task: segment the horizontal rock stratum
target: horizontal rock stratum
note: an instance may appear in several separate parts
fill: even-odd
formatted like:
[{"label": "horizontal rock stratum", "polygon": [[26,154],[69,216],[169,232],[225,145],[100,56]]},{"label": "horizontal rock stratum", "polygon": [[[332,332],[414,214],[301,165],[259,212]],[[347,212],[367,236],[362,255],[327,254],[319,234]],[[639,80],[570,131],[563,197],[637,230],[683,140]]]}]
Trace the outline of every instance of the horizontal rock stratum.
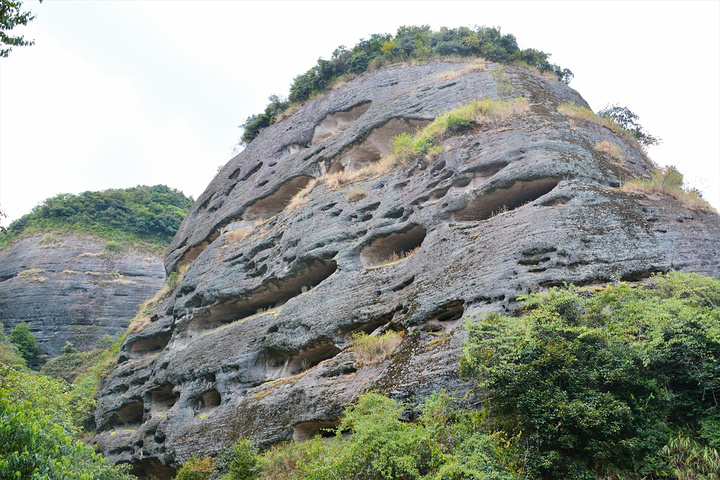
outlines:
[{"label": "horizontal rock stratum", "polygon": [[[563,116],[556,108],[565,102],[588,107],[580,95],[568,86],[521,68],[471,64],[435,63],[391,67],[359,76],[266,129],[222,169],[185,218],[165,258],[166,272],[185,271],[182,281],[153,310],[149,327],[126,338],[116,370],[101,388],[96,414],[98,446],[111,461],[132,463],[135,474],[167,478],[192,455],[219,453],[243,434],[264,445],[293,438],[301,439],[336,423],[345,405],[370,388],[415,403],[439,388],[462,393],[468,386],[457,376],[464,321],[483,311],[517,312],[516,296],[568,282],[583,286],[620,279],[637,280],[672,269],[720,276],[720,221],[713,211],[690,210],[669,196],[628,193],[619,188],[625,179],[649,174],[654,165],[624,137],[599,124]],[[498,92],[528,100],[527,110],[493,121],[476,123],[446,138],[437,158],[420,157],[387,170],[361,170],[388,155],[392,137],[427,125],[440,114],[478,99],[498,99]],[[353,333],[391,330],[402,332],[402,343],[388,356],[363,365],[349,346]],[[359,170],[367,173],[347,184],[332,180]],[[602,141],[619,146],[613,157],[595,147]]]},{"label": "horizontal rock stratum", "polygon": [[58,356],[67,341],[80,350],[89,350],[96,347],[104,335],[117,336],[125,331],[140,305],[165,284],[161,255],[141,249],[127,249],[120,253],[111,253],[105,250],[106,240],[91,235],[50,231],[25,237],[0,250],[0,321],[7,330],[24,321],[34,334],[38,345],[38,355]]}]

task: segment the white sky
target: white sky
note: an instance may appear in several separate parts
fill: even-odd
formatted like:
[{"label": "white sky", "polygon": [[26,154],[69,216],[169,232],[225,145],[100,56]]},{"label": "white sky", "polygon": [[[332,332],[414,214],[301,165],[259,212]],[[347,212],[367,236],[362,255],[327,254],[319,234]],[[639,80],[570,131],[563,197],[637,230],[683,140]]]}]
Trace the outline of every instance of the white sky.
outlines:
[{"label": "white sky", "polygon": [[8,215],[3,226],[22,215],[46,198],[58,194],[163,183],[198,198],[221,165],[228,161],[241,132],[237,127],[250,115],[264,110],[269,94],[287,95],[292,78],[313,66],[319,56],[326,58],[341,44],[351,47],[373,33],[394,33],[400,25],[461,26],[498,26],[515,35],[521,48],[533,47],[552,53],[552,61],[575,72],[572,84],[596,111],[611,103],[625,105],[638,114],[645,129],[665,141],[661,146],[650,148],[650,156],[661,165],[674,164],[685,174],[687,183],[703,190],[705,198],[720,210],[720,0],[693,2],[609,1],[595,2],[387,1],[377,2],[106,0],[27,0],[24,6],[36,12],[38,18],[19,32],[36,41],[35,46],[15,48],[8,59],[0,59],[0,206]]}]

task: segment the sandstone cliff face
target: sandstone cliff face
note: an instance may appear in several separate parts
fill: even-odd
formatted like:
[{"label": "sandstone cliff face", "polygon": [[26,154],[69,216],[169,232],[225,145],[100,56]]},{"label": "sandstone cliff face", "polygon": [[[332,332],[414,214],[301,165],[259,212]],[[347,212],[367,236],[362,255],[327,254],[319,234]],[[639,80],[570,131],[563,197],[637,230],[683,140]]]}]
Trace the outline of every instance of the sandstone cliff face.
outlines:
[{"label": "sandstone cliff face", "polygon": [[[115,372],[102,388],[96,414],[98,447],[113,461],[133,463],[136,474],[166,477],[193,454],[216,454],[244,433],[264,445],[290,438],[302,439],[336,422],[344,405],[369,388],[413,403],[439,388],[462,392],[468,388],[457,375],[464,320],[484,311],[515,312],[517,295],[569,282],[584,285],[620,279],[637,280],[670,268],[720,276],[720,221],[715,213],[689,211],[671,199],[625,193],[618,188],[624,177],[647,173],[652,167],[643,155],[610,130],[581,120],[569,121],[555,109],[564,101],[588,106],[571,87],[507,66],[514,94],[530,100],[530,113],[461,133],[444,141],[442,154],[435,161],[418,160],[383,174],[334,190],[322,182],[307,195],[308,202],[290,211],[287,205],[298,191],[325,172],[350,171],[376,161],[386,153],[391,136],[417,129],[445,111],[479,98],[498,98],[492,71],[475,71],[459,64],[438,63],[369,73],[303,107],[288,118],[268,128],[219,173],[185,219],[164,260],[168,272],[190,265],[179,285],[153,312],[153,324],[126,340]],[[404,332],[403,342],[392,355],[373,365],[359,365],[348,341],[353,332],[372,332],[393,329]],[[594,147],[603,139],[621,146],[622,162],[606,156]],[[391,263],[392,254],[418,249],[406,259]]]},{"label": "sandstone cliff face", "polygon": [[19,323],[26,322],[36,337],[40,355],[57,356],[68,340],[81,350],[91,350],[103,335],[115,335],[124,332],[141,303],[154,295],[165,283],[162,262],[159,256],[141,252],[103,253],[105,241],[94,237],[51,233],[24,238],[0,251],[0,321],[4,324],[6,332]]}]

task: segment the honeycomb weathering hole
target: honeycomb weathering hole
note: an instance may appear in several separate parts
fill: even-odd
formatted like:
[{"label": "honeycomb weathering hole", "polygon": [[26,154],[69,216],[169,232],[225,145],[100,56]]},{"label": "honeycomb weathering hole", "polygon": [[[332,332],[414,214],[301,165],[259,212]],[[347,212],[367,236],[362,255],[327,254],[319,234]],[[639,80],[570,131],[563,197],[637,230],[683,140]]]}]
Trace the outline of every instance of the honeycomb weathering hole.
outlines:
[{"label": "honeycomb weathering hole", "polygon": [[309,176],[299,176],[291,179],[282,184],[279,188],[272,193],[258,200],[248,207],[246,209],[243,215],[243,220],[258,220],[262,221],[270,218],[279,213],[289,204],[293,197],[305,187],[313,177]]},{"label": "honeycomb weathering hole", "polygon": [[136,402],[130,403],[124,405],[114,412],[114,421],[111,423],[115,426],[119,426],[140,425],[142,422],[144,410],[144,404],[142,400]]},{"label": "honeycomb weathering hole", "polygon": [[272,279],[238,299],[229,301],[217,306],[210,307],[210,315],[194,319],[190,327],[194,329],[211,329],[240,320],[255,314],[260,310],[265,310],[282,305],[289,300],[318,285],[333,274],[337,269],[337,263],[333,260],[323,260],[313,259],[307,261],[294,275],[278,279]]},{"label": "honeycomb weathering hole", "polygon": [[142,339],[134,342],[130,348],[130,358],[137,358],[162,351],[166,347],[172,334],[168,333],[166,334],[162,334]]},{"label": "honeycomb weathering hole", "polygon": [[462,301],[457,300],[444,305],[436,311],[434,316],[437,321],[442,322],[448,322],[458,320],[463,316],[465,308]]},{"label": "honeycomb weathering hole", "polygon": [[323,361],[331,358],[340,353],[342,351],[330,341],[324,341],[320,343],[301,349],[296,354],[292,355],[279,351],[270,351],[266,353],[262,362],[265,373],[265,377],[266,381],[273,380],[299,374],[314,367]]},{"label": "honeycomb weathering hole", "polygon": [[374,239],[366,246],[362,250],[360,254],[361,261],[365,267],[370,267],[382,265],[393,262],[406,256],[420,247],[426,236],[426,229],[419,225],[415,225],[407,231],[392,233],[388,235]]},{"label": "honeycomb weathering hole", "polygon": [[217,408],[221,403],[221,397],[219,392],[215,389],[211,389],[204,392],[197,398],[195,408],[200,412],[206,412],[213,409]]},{"label": "honeycomb weathering hole", "polygon": [[170,383],[166,383],[150,392],[150,396],[152,405],[162,410],[169,410],[177,401],[179,394],[173,393],[174,385]]},{"label": "honeycomb weathering hole", "polygon": [[429,124],[430,120],[416,120],[397,117],[391,119],[384,124],[372,130],[368,136],[359,144],[350,148],[341,156],[340,163],[348,170],[357,170],[390,154],[390,150],[392,141],[394,136],[404,133],[413,133]]},{"label": "honeycomb weathering hole", "polygon": [[371,102],[367,101],[356,105],[347,110],[331,113],[325,116],[318,124],[315,128],[311,144],[316,144],[345,129],[361,117],[371,107]]},{"label": "honeycomb weathering hole", "polygon": [[340,423],[339,419],[335,421],[319,421],[303,422],[293,426],[293,441],[302,441],[313,437],[317,434],[319,434],[323,437],[331,437],[335,436],[335,429]]},{"label": "honeycomb weathering hole", "polygon": [[472,199],[465,208],[453,214],[453,221],[478,221],[487,219],[498,213],[514,209],[540,198],[554,189],[560,183],[558,178],[543,178],[535,180],[514,182],[510,187],[502,189],[496,189],[480,195]]}]

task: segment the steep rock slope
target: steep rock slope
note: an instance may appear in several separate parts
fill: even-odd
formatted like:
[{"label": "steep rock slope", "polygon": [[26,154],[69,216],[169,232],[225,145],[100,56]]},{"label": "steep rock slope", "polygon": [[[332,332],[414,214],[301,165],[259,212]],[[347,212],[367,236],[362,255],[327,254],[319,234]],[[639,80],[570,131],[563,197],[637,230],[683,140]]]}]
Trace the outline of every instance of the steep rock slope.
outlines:
[{"label": "steep rock slope", "polygon": [[[529,112],[480,125],[444,140],[442,152],[433,162],[424,158],[337,189],[322,181],[289,208],[294,195],[324,173],[357,170],[386,156],[392,136],[427,124],[439,114],[477,99],[498,97],[494,64],[484,70],[446,62],[419,66],[393,67],[360,76],[265,130],[219,173],[184,220],[164,260],[167,273],[188,267],[180,284],[154,309],[149,327],[126,338],[116,371],[101,388],[96,414],[98,446],[112,461],[133,463],[136,474],[166,477],[193,454],[216,454],[243,433],[266,445],[288,438],[301,439],[336,422],[344,405],[369,388],[413,402],[440,388],[461,392],[467,388],[457,374],[463,320],[483,311],[515,312],[517,295],[567,282],[583,285],[619,279],[637,280],[670,268],[720,276],[720,221],[715,213],[688,210],[670,197],[627,194],[618,188],[625,177],[648,174],[653,166],[619,134],[584,120],[569,120],[556,110],[562,102],[588,106],[574,89],[524,70],[505,67],[513,93],[529,100]],[[403,341],[393,354],[372,365],[360,365],[348,342],[353,332],[404,331]],[[603,140],[620,146],[620,160],[607,156],[594,147]],[[403,252],[415,252],[396,262]]]},{"label": "steep rock slope", "polygon": [[64,234],[55,232],[26,237],[0,251],[0,320],[7,330],[22,322],[26,322],[35,336],[39,348],[38,355],[57,356],[66,342],[70,341],[80,350],[91,350],[104,334],[114,336],[124,331],[141,303],[154,295],[166,282],[161,258],[158,254],[132,250],[119,253],[109,253],[105,251],[106,240],[86,235]]}]

